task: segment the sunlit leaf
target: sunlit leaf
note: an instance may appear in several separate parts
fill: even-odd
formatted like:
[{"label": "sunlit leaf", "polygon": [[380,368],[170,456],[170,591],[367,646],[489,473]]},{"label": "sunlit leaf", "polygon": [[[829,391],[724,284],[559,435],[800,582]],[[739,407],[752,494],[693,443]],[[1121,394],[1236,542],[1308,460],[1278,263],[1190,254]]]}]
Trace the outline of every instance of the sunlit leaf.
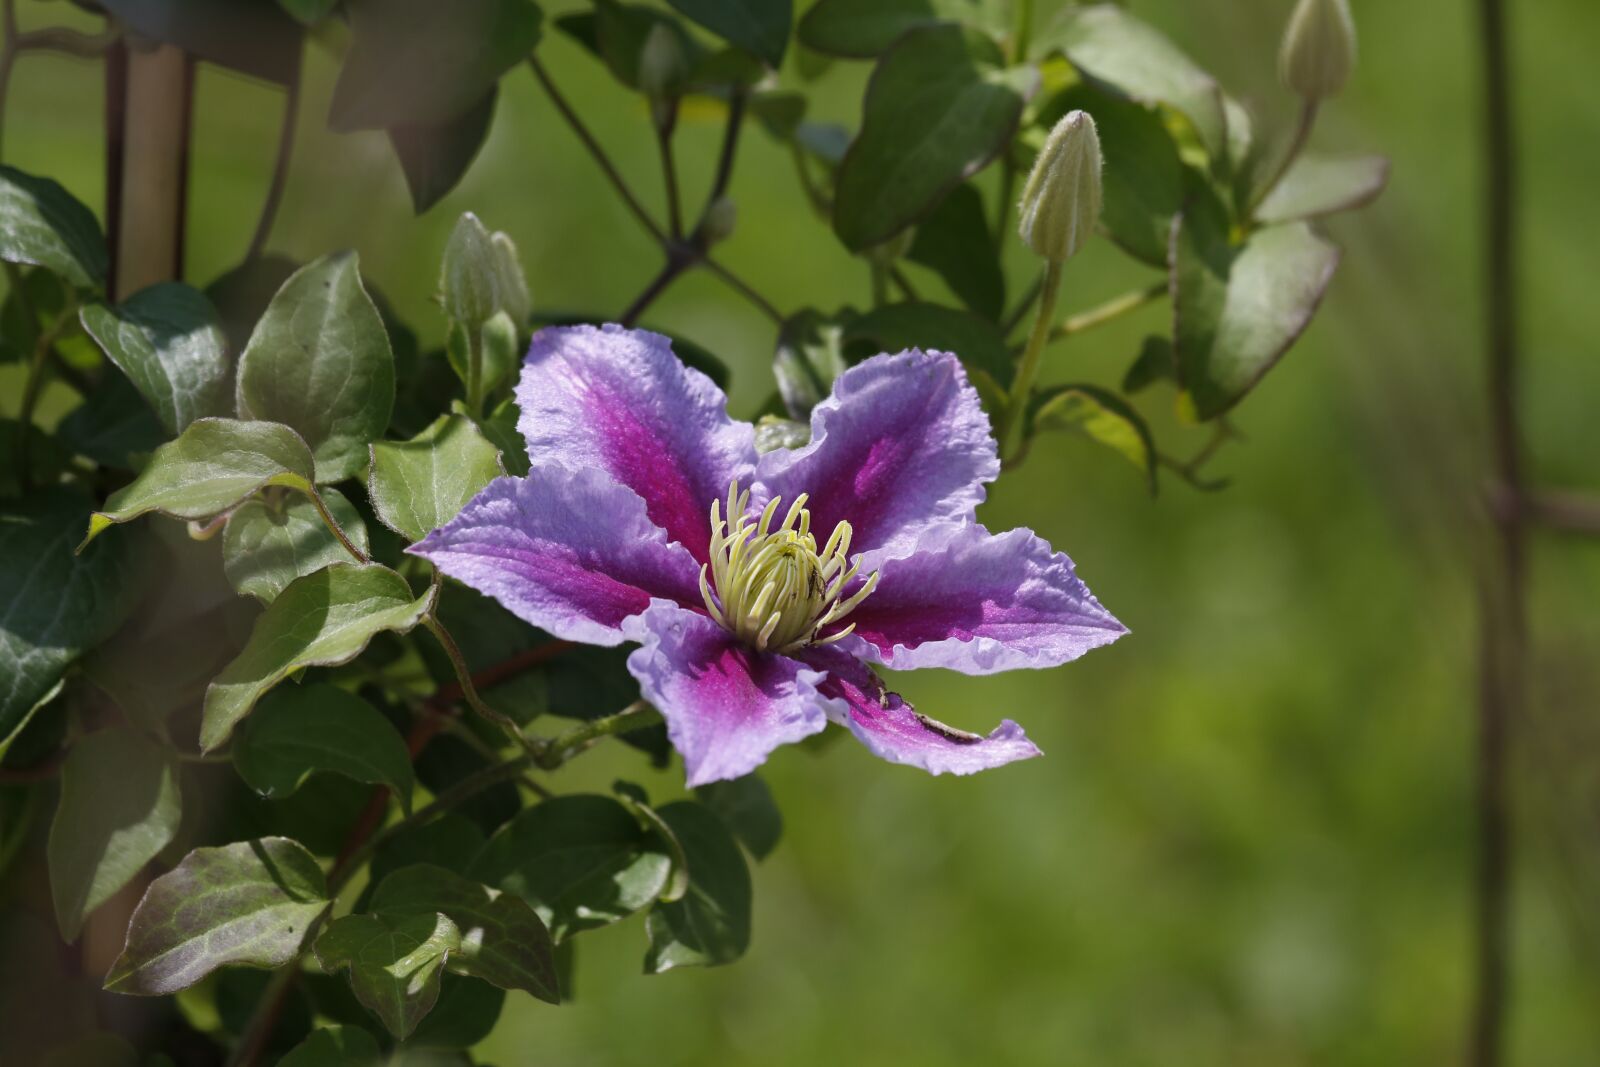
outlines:
[{"label": "sunlit leaf", "polygon": [[1387,183],[1390,166],[1386,157],[1376,155],[1338,158],[1301,155],[1262,201],[1254,215],[1263,223],[1315,218],[1362,206],[1375,200]]},{"label": "sunlit leaf", "polygon": [[108,256],[102,231],[93,213],[54,180],[31,175],[7,165],[0,165],[0,261],[39,265],[78,289],[94,289],[103,283],[108,265]]},{"label": "sunlit leaf", "polygon": [[180,433],[197,418],[231,414],[230,377],[227,344],[215,311],[201,292],[176,281],[147,286],[118,305],[90,304],[79,313],[83,325],[112,362],[124,372],[157,413],[169,434]]},{"label": "sunlit leaf", "polygon": [[1156,486],[1156,454],[1150,433],[1142,417],[1124,400],[1109,390],[1085,384],[1055,386],[1038,393],[1031,406],[1030,421],[1034,432],[1077,431],[1120,454],[1141,471],[1153,492]]},{"label": "sunlit leaf", "polygon": [[437,1001],[446,955],[460,948],[461,934],[450,920],[442,914],[420,914],[396,920],[370,914],[351,914],[332,921],[317,939],[314,949],[321,965],[330,972],[348,968],[350,984],[358,1000],[374,1013],[396,1039],[405,1040]]},{"label": "sunlit leaf", "polygon": [[[352,557],[330,529],[309,497],[295,493],[272,502],[253,498],[229,513],[223,536],[223,565],[230,584],[239,592],[269,603],[292,581],[334,563],[351,561]],[[318,492],[330,514],[357,548],[367,552],[369,545],[366,527],[357,509],[336,489],[324,488]]]},{"label": "sunlit leaf", "polygon": [[382,441],[372,445],[369,493],[375,510],[383,523],[413,541],[421,541],[429,532],[453,519],[466,503],[496,477],[505,474],[497,448],[463,415],[444,416],[416,437],[406,442]]}]

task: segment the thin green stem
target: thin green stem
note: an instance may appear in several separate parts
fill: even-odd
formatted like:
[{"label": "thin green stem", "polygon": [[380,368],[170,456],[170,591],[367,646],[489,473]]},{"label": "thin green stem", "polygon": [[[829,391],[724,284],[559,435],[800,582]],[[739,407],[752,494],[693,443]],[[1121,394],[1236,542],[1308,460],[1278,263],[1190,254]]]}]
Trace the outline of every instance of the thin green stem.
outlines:
[{"label": "thin green stem", "polygon": [[[47,327],[41,321],[38,325],[40,330],[29,365],[18,416],[18,437],[16,457],[19,479],[25,489],[31,486],[31,473],[29,463],[30,433],[34,412],[44,381],[50,353],[56,339],[67,328],[67,324],[76,321],[77,302],[75,297],[69,296],[66,304],[58,318]],[[9,262],[11,280],[18,292],[22,292],[20,274]]]},{"label": "thin green stem", "polygon": [[537,764],[546,769],[555,769],[572,757],[592,746],[601,739],[626,733],[656,725],[663,721],[661,713],[641,699],[611,715],[588,721],[557,736],[548,742]]},{"label": "thin green stem", "polygon": [[1290,143],[1267,180],[1258,186],[1249,203],[1247,214],[1252,215],[1266,198],[1281,181],[1308,142],[1319,111],[1319,100],[1308,98],[1303,101],[1293,136]]},{"label": "thin green stem", "polygon": [[[531,757],[537,756],[541,750],[540,746],[525,735],[519,725],[507,715],[488,705],[479,694],[472,680],[470,669],[458,645],[434,612],[437,606],[437,597],[435,605],[423,619],[423,624],[438,641],[450,660],[461,687],[463,697],[473,710],[509,733],[514,741]],[[437,572],[434,585],[438,588]]]},{"label": "thin green stem", "polygon": [[1002,457],[1012,454],[1018,445],[1027,404],[1037,377],[1043,349],[1051,331],[1062,278],[1062,263],[1051,261],[1047,266],[1041,286],[1040,298],[1033,327],[1023,351],[1002,418],[999,437]]},{"label": "thin green stem", "polygon": [[791,155],[803,190],[808,201],[819,216],[825,219],[831,217],[832,207],[828,199],[817,186],[810,172],[802,147],[796,142],[791,142]]},{"label": "thin green stem", "polygon": [[1123,294],[1095,307],[1070,317],[1052,329],[1049,336],[1050,342],[1062,339],[1114,320],[1166,295],[1168,291],[1168,283],[1164,280],[1141,289]]},{"label": "thin green stem", "polygon": [[668,243],[668,237],[635,196],[605,151],[556,86],[536,56],[530,55],[528,61],[530,68],[554,106],[584,145],[634,216],[653,238],[664,246]]},{"label": "thin green stem", "polygon": [[675,241],[683,239],[682,209],[677,170],[673,148],[673,135],[676,124],[676,101],[672,101],[670,117],[667,121],[656,123],[657,142],[662,166],[664,190],[669,220],[669,233]]},{"label": "thin green stem", "polygon": [[883,307],[889,302],[888,283],[888,273],[883,263],[877,257],[869,257],[872,305],[875,309]]},{"label": "thin green stem", "polygon": [[482,332],[481,327],[473,325],[466,328],[468,348],[466,392],[466,399],[469,410],[474,418],[481,417],[483,404],[483,371]]},{"label": "thin green stem", "polygon": [[920,297],[906,275],[895,265],[891,265],[887,268],[890,279],[908,301],[919,301]]},{"label": "thin green stem", "polygon": [[314,488],[309,491],[309,497],[319,516],[338,541],[359,564],[370,563],[370,558],[353,543],[328,509],[320,494]]}]

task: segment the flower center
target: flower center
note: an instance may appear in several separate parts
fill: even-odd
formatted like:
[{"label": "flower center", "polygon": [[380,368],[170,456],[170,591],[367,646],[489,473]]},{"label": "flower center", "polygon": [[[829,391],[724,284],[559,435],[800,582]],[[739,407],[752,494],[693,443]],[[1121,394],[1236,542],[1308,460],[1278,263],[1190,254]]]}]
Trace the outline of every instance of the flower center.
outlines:
[{"label": "flower center", "polygon": [[745,518],[750,491],[740,492],[737,479],[730,486],[726,507],[732,530],[724,520],[721,501],[713,501],[710,512],[710,562],[701,568],[700,587],[708,612],[723,627],[757,649],[786,654],[809,645],[822,645],[840,640],[855,628],[852,623],[824,637],[821,630],[840,622],[873,591],[879,579],[875,570],[849,598],[840,598],[859,570],[847,560],[852,531],[848,522],[839,522],[820,551],[811,532],[806,493],[798,495],[776,529],[772,525],[782,498],[770,500],[757,522]]}]

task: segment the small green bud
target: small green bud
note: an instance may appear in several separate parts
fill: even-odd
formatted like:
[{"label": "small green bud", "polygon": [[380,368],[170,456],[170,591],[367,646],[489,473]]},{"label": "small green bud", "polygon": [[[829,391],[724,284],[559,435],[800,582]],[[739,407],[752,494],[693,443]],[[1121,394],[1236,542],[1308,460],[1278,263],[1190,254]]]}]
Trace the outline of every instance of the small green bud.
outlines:
[{"label": "small green bud", "polygon": [[491,237],[495,258],[495,267],[499,308],[507,313],[519,325],[527,322],[532,310],[528,286],[520,262],[516,246],[505,232],[494,232]]},{"label": "small green bud", "polygon": [[1287,24],[1279,56],[1279,70],[1282,81],[1291,91],[1308,100],[1315,101],[1334,95],[1345,85],[1355,61],[1356,53],[1355,31],[1347,0],[1299,0]]},{"label": "small green bud", "polygon": [[517,327],[507,311],[499,311],[484,324],[481,332],[482,388],[484,396],[492,393],[516,368],[521,354]]},{"label": "small green bud", "polygon": [[461,215],[444,250],[439,287],[441,300],[448,317],[474,330],[498,311],[506,311],[518,322],[524,322],[531,310],[526,282],[517,259],[516,247],[505,234],[489,232],[472,212]]},{"label": "small green bud", "polygon": [[700,227],[702,237],[707,247],[714,245],[728,238],[734,231],[737,220],[737,206],[731,198],[723,196],[718,198],[708,207]]},{"label": "small green bud", "polygon": [[1102,200],[1102,158],[1097,128],[1091,115],[1076,109],[1062,118],[1051,130],[1025,184],[1020,204],[1019,235],[1036,253],[1058,264],[1073,256],[1092,235],[1100,217]]}]

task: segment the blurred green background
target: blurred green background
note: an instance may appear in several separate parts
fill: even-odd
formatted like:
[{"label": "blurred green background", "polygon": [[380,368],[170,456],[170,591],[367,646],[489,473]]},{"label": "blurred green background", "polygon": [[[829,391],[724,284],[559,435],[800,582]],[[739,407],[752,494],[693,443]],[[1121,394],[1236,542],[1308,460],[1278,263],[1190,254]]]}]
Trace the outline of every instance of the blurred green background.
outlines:
[{"label": "blurred green background", "polygon": [[[1481,450],[1478,97],[1472,6],[1462,0],[1353,1],[1363,52],[1351,89],[1324,112],[1314,149],[1388,152],[1394,179],[1378,205],[1332,224],[1347,256],[1315,327],[1236,415],[1245,437],[1213,465],[1233,485],[1205,495],[1169,480],[1154,501],[1122,460],[1074,437],[1049,438],[993,491],[982,518],[993,528],[1029,525],[1066,552],[1133,635],[1067,669],[980,679],[932,673],[897,680],[922,711],[974,730],[1016,717],[1048,757],[964,780],[880,764],[846,739],[818,754],[785,749],[766,772],[788,822],[780,850],[756,871],[756,936],[749,957],[727,969],[640,977],[641,918],[587,935],[579,947],[576,1003],[556,1010],[516,993],[481,1055],[501,1065],[940,1064],[1253,1065],[1442,1063],[1460,1059],[1470,998],[1473,725],[1476,678],[1473,572],[1483,543],[1474,505]],[[360,249],[363,271],[426,341],[440,341],[444,320],[430,300],[448,227],[469,208],[518,241],[539,311],[614,317],[658,269],[656,253],[523,70],[507,76],[489,144],[458,190],[417,219],[382,134],[332,135],[323,122],[336,61],[313,43],[292,174],[270,248],[304,260],[345,245]],[[1533,573],[1536,690],[1518,730],[1515,994],[1510,1063],[1556,1067],[1600,1063],[1600,549],[1541,536]],[[1523,179],[1525,420],[1538,477],[1553,486],[1600,482],[1600,304],[1591,293],[1600,229],[1600,85],[1591,78],[1600,7],[1589,0],[1512,4]],[[740,225],[720,256],[784,310],[867,303],[867,272],[810,213],[784,148],[748,129],[732,186]],[[197,88],[186,279],[203,285],[243,256],[267,182],[281,113],[278,91],[203,67]],[[89,62],[29,55],[16,68],[4,158],[102,205],[101,78]],[[1287,121],[1291,105],[1275,87],[1275,46],[1290,0],[1140,0],[1134,5],[1252,105],[1260,121]],[[644,321],[694,338],[734,367],[733,405],[747,415],[769,394],[773,327],[711,275],[680,279]],[[645,109],[565,37],[549,32],[541,54],[647,204],[662,202]],[[1115,383],[1165,305],[1052,349],[1046,375]],[[1070,264],[1063,299],[1071,311],[1155,278],[1104,246]],[[678,154],[691,203],[708,182],[721,124],[708,116],[684,121]],[[813,116],[856,124],[866,65],[838,63],[816,88]],[[637,755],[623,748],[577,762],[563,786],[605,788],[616,774],[641,775]],[[1186,455],[1205,438],[1174,423],[1167,393],[1143,400],[1165,450]],[[75,16],[65,4],[23,2],[23,27]],[[1035,265],[1015,239],[1008,255],[1014,292]],[[682,790],[677,769],[644,780],[662,797]]]}]

